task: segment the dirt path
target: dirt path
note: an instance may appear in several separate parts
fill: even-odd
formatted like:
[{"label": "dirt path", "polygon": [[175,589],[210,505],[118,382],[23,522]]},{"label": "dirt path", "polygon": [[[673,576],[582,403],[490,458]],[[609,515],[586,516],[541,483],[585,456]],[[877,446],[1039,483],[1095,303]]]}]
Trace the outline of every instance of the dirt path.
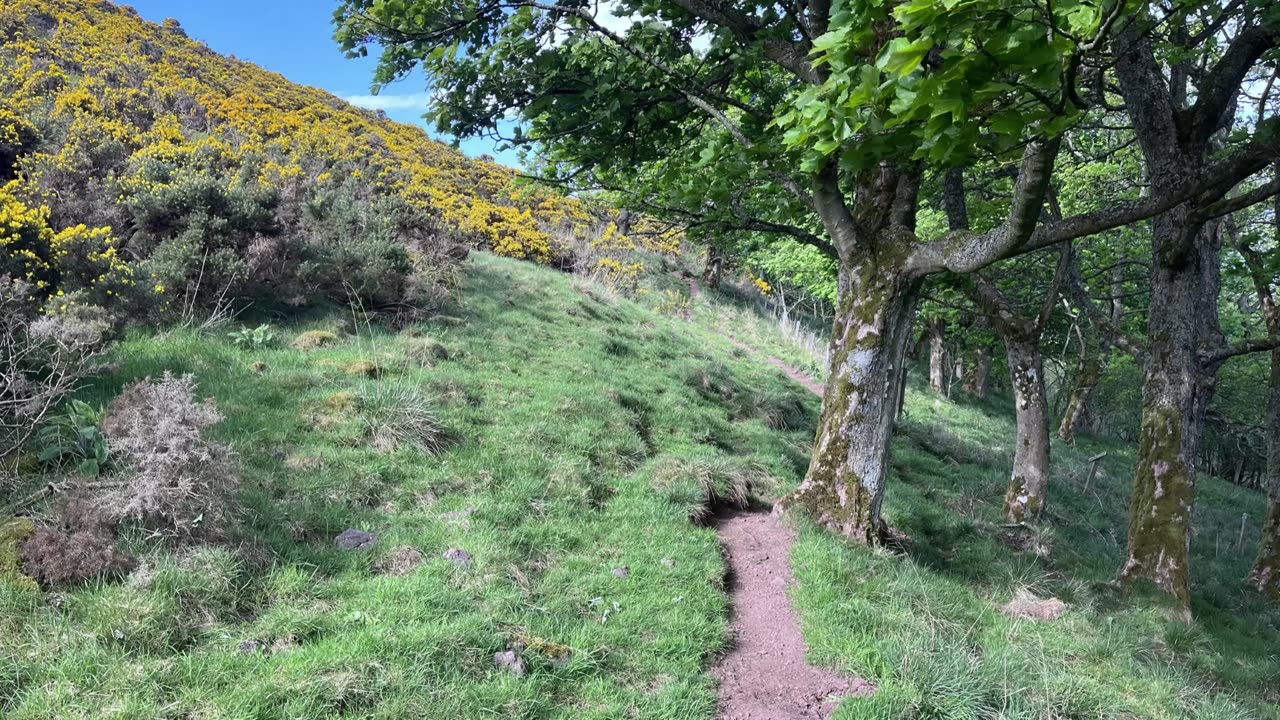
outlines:
[{"label": "dirt path", "polygon": [[863,680],[843,677],[830,670],[813,667],[805,661],[806,648],[798,618],[786,593],[793,580],[788,562],[794,535],[773,514],[754,512],[736,512],[722,516],[718,524],[721,540],[727,552],[731,575],[731,586],[733,649],[719,661],[712,671],[720,681],[720,717],[724,720],[804,720],[828,718],[843,696],[871,694],[875,688]]},{"label": "dirt path", "polygon": [[781,370],[794,381],[803,386],[821,399],[823,395],[823,387],[815,381],[812,377],[795,367],[776,357],[769,355],[764,355],[758,350],[738,341],[731,337],[725,336],[734,346],[749,353],[762,355],[767,362]]},{"label": "dirt path", "polygon": [[[724,336],[736,347],[749,353],[762,355],[767,362],[781,370],[793,380],[821,398],[824,393],[823,387],[806,373],[778,358],[770,355],[764,355],[757,349],[740,342],[728,335]],[[689,277],[687,280],[692,298],[699,298],[701,294],[701,285],[697,278]]]}]

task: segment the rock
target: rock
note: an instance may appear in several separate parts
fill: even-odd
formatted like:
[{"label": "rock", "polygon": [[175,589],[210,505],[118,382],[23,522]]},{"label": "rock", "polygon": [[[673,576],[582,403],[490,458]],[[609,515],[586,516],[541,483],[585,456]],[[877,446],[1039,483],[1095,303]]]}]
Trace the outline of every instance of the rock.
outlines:
[{"label": "rock", "polygon": [[629,567],[625,566],[620,566],[612,570],[613,575],[618,578],[625,578],[629,577],[630,573]]},{"label": "rock", "polygon": [[352,528],[348,528],[335,538],[335,543],[340,549],[347,550],[365,550],[370,548],[377,542],[377,535]]},{"label": "rock", "polygon": [[1025,591],[1018,591],[1012,600],[1001,608],[1001,612],[1007,616],[1037,621],[1051,621],[1059,618],[1067,611],[1068,606],[1058,598],[1040,599]]},{"label": "rock", "polygon": [[470,566],[472,563],[472,555],[468,552],[459,548],[449,548],[443,555],[444,558],[462,566]]},{"label": "rock", "polygon": [[518,653],[513,650],[508,650],[495,653],[494,658],[495,666],[501,669],[507,670],[517,677],[523,677],[526,673],[526,669],[523,660]]}]

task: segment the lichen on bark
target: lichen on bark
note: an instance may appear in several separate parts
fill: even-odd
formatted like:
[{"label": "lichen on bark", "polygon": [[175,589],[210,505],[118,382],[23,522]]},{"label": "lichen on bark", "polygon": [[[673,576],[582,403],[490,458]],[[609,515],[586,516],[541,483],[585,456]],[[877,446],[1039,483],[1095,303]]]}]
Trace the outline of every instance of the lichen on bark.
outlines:
[{"label": "lichen on bark", "polygon": [[820,524],[857,541],[870,544],[883,542],[887,532],[880,512],[888,463],[889,444],[900,386],[903,381],[902,367],[919,283],[896,270],[895,260],[901,262],[901,255],[868,253],[857,262],[842,262],[836,318],[833,324],[830,369],[824,393],[823,408],[808,472],[802,485],[779,502],[779,508],[799,507]]},{"label": "lichen on bark", "polygon": [[1258,557],[1249,575],[1249,584],[1257,590],[1268,596],[1272,602],[1280,604],[1280,501],[1272,497],[1268,507],[1268,512],[1263,528],[1261,545]]},{"label": "lichen on bark", "polygon": [[1190,465],[1182,459],[1184,424],[1185,420],[1177,408],[1148,404],[1145,410],[1139,453],[1140,458],[1131,506],[1128,555],[1120,578],[1127,586],[1146,580],[1160,590],[1173,596],[1186,608],[1190,604],[1188,569],[1190,527],[1195,493],[1194,476]]}]

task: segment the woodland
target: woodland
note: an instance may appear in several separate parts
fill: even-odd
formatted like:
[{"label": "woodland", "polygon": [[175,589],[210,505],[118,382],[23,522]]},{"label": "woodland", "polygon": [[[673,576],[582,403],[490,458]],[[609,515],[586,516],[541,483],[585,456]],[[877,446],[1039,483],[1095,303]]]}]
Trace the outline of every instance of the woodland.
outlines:
[{"label": "woodland", "polygon": [[[432,91],[425,118],[438,137],[490,137],[522,152],[520,171],[462,154],[423,131],[205,47],[174,18],[157,25],[108,0],[8,0],[0,10],[0,709],[3,717],[1040,718],[1280,718],[1280,4],[1267,0],[786,0],[780,3],[659,0],[334,0],[332,40],[351,56],[377,56],[374,91],[421,72]],[[771,533],[787,586],[761,613],[800,642],[798,662],[831,686],[762,710],[732,694],[774,671],[741,659],[755,632],[731,523],[742,516]]]}]

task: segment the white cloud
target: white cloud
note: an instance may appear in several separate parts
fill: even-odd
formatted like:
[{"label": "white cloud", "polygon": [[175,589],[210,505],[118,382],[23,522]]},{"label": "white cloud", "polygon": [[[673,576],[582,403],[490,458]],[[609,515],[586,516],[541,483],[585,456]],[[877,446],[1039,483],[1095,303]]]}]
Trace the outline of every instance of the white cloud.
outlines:
[{"label": "white cloud", "polygon": [[430,103],[431,97],[430,93],[424,92],[403,94],[358,95],[346,96],[341,99],[349,103],[365,109],[390,111],[399,110],[420,109],[425,111]]}]

